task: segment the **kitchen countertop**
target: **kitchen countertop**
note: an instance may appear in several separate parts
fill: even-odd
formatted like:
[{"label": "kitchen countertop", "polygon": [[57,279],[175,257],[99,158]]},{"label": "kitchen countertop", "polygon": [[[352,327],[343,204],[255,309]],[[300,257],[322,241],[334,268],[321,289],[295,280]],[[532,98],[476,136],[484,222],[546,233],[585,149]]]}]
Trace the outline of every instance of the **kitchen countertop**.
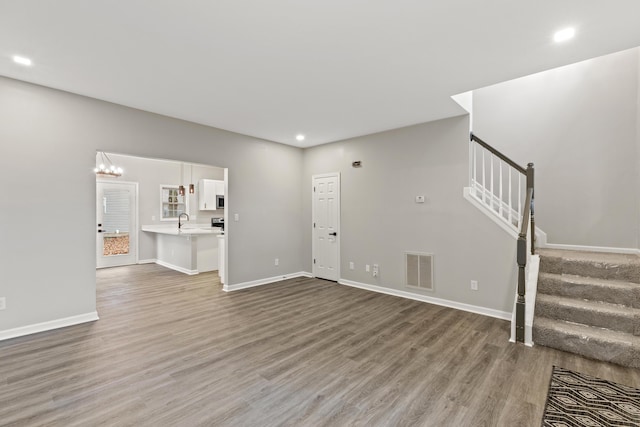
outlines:
[{"label": "kitchen countertop", "polygon": [[141,228],[142,231],[168,235],[182,236],[203,235],[218,235],[223,234],[219,227],[211,227],[204,224],[200,225],[196,224],[184,224],[181,229],[178,229],[177,224],[172,224],[170,225],[143,225]]}]

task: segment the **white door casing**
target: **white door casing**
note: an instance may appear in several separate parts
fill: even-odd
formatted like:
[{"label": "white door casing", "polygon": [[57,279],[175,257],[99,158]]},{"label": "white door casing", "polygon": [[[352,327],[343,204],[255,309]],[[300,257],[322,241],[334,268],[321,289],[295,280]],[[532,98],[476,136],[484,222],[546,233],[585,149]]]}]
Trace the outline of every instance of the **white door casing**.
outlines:
[{"label": "white door casing", "polygon": [[138,260],[138,244],[137,215],[138,183],[126,182],[96,181],[96,267],[101,268],[136,264]]},{"label": "white door casing", "polygon": [[339,268],[340,263],[340,173],[331,173],[312,176],[312,192],[313,196],[312,211],[312,258],[313,276],[320,278],[335,281],[339,280],[340,274]]}]

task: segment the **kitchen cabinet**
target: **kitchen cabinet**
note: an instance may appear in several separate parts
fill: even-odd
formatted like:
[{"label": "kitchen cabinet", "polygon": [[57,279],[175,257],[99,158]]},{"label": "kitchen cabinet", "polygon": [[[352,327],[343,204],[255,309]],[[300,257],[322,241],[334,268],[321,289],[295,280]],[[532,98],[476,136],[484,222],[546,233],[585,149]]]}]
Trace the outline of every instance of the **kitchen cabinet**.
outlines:
[{"label": "kitchen cabinet", "polygon": [[216,195],[220,195],[224,196],[225,194],[224,187],[225,189],[224,181],[215,181]]},{"label": "kitchen cabinet", "polygon": [[191,275],[211,271],[219,270],[218,237],[221,232],[218,228],[214,228],[203,224],[188,224],[179,229],[175,226],[153,225],[144,225],[140,228],[143,232],[155,234],[156,247],[155,262],[165,267]]},{"label": "kitchen cabinet", "polygon": [[205,179],[201,179],[199,182],[198,202],[199,206],[199,210],[212,211],[216,211],[216,195],[224,195],[224,181]]}]

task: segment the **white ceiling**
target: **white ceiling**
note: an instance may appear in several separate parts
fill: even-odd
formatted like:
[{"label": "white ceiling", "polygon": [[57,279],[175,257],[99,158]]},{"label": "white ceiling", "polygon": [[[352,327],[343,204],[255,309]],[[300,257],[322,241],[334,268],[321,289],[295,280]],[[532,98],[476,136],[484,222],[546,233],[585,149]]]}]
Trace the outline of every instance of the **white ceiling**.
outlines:
[{"label": "white ceiling", "polygon": [[[450,99],[451,95],[540,71],[640,45],[640,0],[548,0],[526,1],[502,0],[145,0],[1,0],[0,5],[0,75],[295,146],[309,146],[462,114],[462,110]],[[577,32],[575,39],[560,45],[552,42],[552,32],[573,25]],[[26,68],[11,61],[16,54],[31,58],[34,66]],[[302,143],[295,141],[297,132],[308,136]]]}]

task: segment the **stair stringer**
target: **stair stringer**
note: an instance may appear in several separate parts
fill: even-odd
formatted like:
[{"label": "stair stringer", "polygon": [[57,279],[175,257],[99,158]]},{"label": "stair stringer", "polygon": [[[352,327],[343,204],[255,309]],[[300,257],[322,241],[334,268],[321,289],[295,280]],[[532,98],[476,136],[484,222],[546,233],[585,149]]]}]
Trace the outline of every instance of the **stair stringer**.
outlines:
[{"label": "stair stringer", "polygon": [[[540,261],[539,255],[533,255],[529,258],[526,270],[525,308],[525,338],[524,345],[531,347],[534,345],[533,338],[533,324],[535,308]],[[516,342],[515,338],[516,326],[516,313],[517,293],[514,299],[514,306],[512,314],[510,342]]]},{"label": "stair stringer", "polygon": [[507,221],[502,218],[483,203],[478,200],[473,194],[473,189],[470,187],[463,187],[463,197],[468,201],[475,207],[482,212],[512,237],[516,240],[518,239],[518,233],[514,227],[510,225]]}]

